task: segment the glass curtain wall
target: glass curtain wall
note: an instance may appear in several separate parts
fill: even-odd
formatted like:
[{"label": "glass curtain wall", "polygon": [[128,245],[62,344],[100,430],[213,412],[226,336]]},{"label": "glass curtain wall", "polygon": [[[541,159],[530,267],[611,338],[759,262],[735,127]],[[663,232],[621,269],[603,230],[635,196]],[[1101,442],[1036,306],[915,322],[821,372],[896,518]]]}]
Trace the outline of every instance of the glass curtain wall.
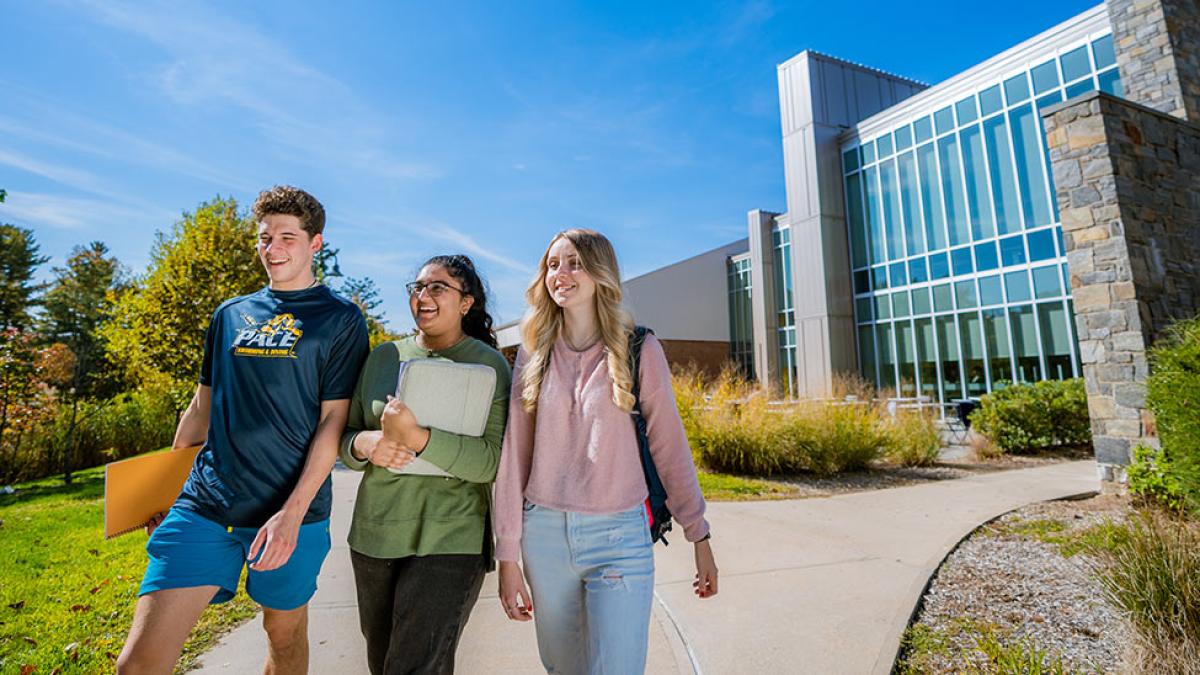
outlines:
[{"label": "glass curtain wall", "polygon": [[796,333],[794,313],[791,245],[790,240],[790,228],[782,227],[772,231],[774,282],[776,299],[779,353],[780,382],[782,394],[789,398],[795,398],[797,391]]},{"label": "glass curtain wall", "polygon": [[748,256],[738,259],[730,259],[727,264],[728,312],[730,324],[729,328],[730,338],[730,359],[746,378],[753,380],[755,376],[753,357],[753,334],[751,292],[751,261]]},{"label": "glass curtain wall", "polygon": [[1029,62],[1021,71],[977,88],[968,96],[936,105],[882,134],[842,147],[861,375],[903,397],[919,396],[942,402],[985,393],[1008,383],[1076,377],[1080,372],[1062,239],[1040,109],[1096,88],[1122,97],[1111,34],[1086,43],[1071,45]]}]

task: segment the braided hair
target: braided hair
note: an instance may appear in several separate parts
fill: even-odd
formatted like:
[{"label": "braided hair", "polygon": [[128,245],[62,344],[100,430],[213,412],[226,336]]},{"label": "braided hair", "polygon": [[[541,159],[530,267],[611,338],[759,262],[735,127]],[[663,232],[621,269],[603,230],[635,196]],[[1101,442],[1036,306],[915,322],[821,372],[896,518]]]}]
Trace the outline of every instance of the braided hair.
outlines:
[{"label": "braided hair", "polygon": [[459,282],[465,294],[471,296],[474,301],[467,313],[462,317],[461,327],[465,334],[481,341],[495,349],[499,347],[493,328],[493,318],[488,312],[486,304],[487,294],[485,284],[478,273],[472,260],[467,255],[455,254],[433,256],[424,263],[421,268],[433,265],[444,268],[448,274]]}]

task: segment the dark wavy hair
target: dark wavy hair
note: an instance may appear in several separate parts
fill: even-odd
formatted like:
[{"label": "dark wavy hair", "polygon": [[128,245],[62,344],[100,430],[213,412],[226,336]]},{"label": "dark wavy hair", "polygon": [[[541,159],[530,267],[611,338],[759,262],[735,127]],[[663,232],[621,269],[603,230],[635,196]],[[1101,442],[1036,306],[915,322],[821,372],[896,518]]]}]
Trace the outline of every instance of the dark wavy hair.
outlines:
[{"label": "dark wavy hair", "polygon": [[486,285],[478,273],[472,260],[467,255],[455,254],[433,256],[421,265],[421,269],[431,265],[442,267],[455,279],[459,282],[465,294],[474,298],[474,302],[462,319],[462,329],[465,334],[481,341],[495,349],[499,348],[493,327],[493,319],[487,309],[487,296]]}]

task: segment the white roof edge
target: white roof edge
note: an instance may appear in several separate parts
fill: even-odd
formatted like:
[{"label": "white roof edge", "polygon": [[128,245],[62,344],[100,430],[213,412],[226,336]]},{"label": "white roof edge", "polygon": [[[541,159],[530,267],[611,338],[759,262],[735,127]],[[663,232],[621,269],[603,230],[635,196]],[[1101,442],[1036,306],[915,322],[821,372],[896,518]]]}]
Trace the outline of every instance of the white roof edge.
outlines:
[{"label": "white roof edge", "polygon": [[[1084,36],[1101,28],[1110,28],[1106,4],[1102,4],[1083,12],[1004,51],[962,72],[913,95],[897,104],[861,121],[843,134],[841,142],[872,135],[890,127],[927,106],[940,108],[953,103],[953,99],[965,94],[977,85],[1011,71],[1015,63],[1024,63],[1034,52],[1043,51],[1047,42],[1068,41],[1074,37]],[[938,105],[931,106],[930,101],[935,99]]]},{"label": "white roof edge", "polygon": [[625,284],[647,276],[661,272],[680,265],[684,264],[725,249],[744,244],[748,247],[748,238],[742,238],[697,254],[654,269],[636,276],[625,279],[621,282]]},{"label": "white roof edge", "polygon": [[891,79],[923,87],[929,87],[929,83],[893,73],[877,68],[810,49],[806,49],[777,65],[777,70],[781,70],[805,58],[816,58],[832,62]]}]

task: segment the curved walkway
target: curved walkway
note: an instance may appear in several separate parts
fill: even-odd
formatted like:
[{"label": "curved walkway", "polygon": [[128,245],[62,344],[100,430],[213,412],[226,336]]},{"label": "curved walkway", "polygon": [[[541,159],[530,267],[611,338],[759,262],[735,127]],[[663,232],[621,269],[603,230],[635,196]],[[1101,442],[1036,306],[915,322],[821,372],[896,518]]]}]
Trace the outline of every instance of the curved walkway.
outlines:
[{"label": "curved walkway", "polygon": [[[670,548],[656,547],[658,569],[648,668],[648,673],[889,673],[905,626],[932,573],[955,545],[980,524],[1024,504],[1087,493],[1098,488],[1095,463],[1088,461],[979,475],[961,479],[817,499],[712,504],[709,511],[721,575],[720,595],[702,602],[692,595],[691,582],[694,569],[690,548],[677,533]],[[318,593],[311,606],[312,673],[365,673],[364,644],[358,631],[353,580],[345,538],[359,473],[335,471],[334,548],[322,572]],[[541,673],[531,623],[508,622],[500,611],[494,576],[488,578],[459,649],[459,673]],[[259,671],[265,654],[265,639],[255,622],[232,632],[203,659],[202,673],[238,673]]]}]

